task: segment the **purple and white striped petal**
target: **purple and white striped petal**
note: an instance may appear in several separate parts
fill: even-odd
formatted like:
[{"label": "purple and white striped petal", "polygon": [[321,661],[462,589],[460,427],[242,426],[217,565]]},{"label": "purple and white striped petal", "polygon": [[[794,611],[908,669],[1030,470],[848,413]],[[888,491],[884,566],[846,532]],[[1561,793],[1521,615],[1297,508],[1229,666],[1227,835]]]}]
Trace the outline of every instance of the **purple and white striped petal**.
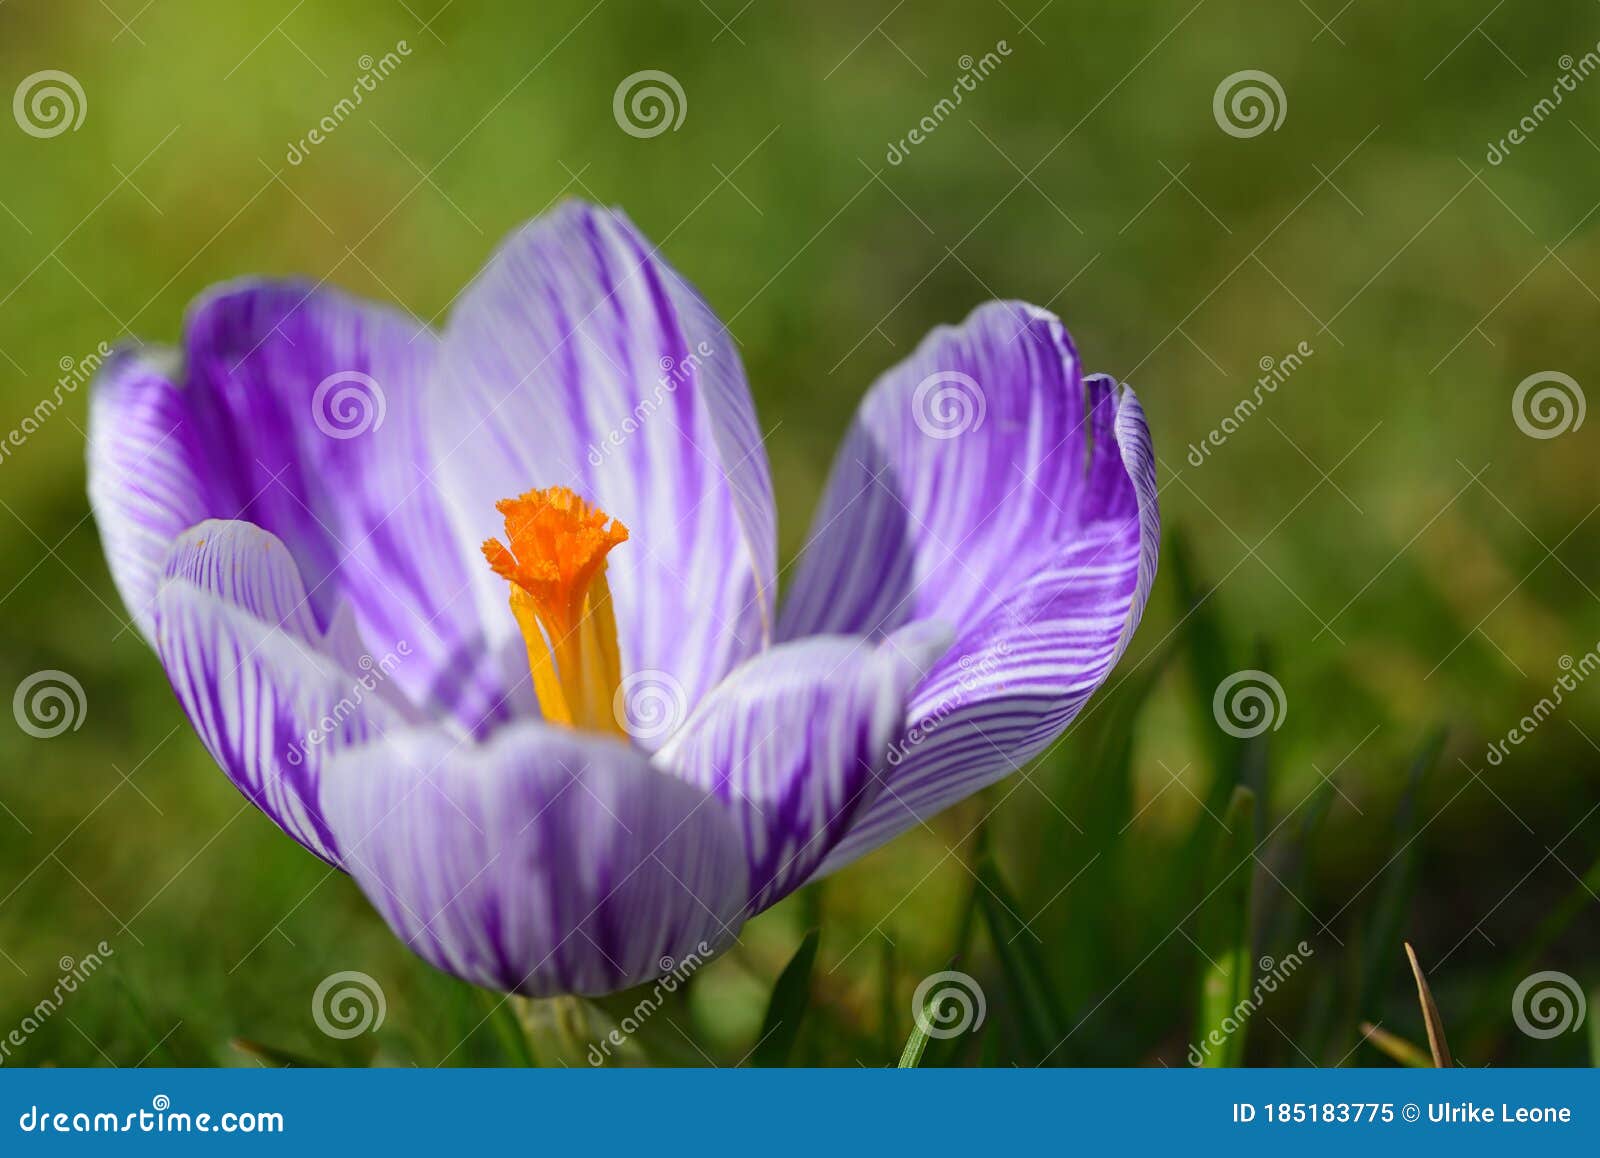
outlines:
[{"label": "purple and white striped petal", "polygon": [[[672,678],[696,701],[732,667],[760,649],[768,639],[775,568],[775,518],[765,452],[735,343],[697,293],[663,262],[621,213],[570,202],[520,230],[504,243],[457,305],[445,333],[441,364],[450,388],[435,394],[434,453],[464,545],[470,549],[502,531],[494,502],[539,487],[567,485],[629,527],[630,541],[607,559],[624,670]],[[510,671],[523,665],[523,643],[506,605],[506,585],[483,567],[475,572],[483,621]]]},{"label": "purple and white striped petal", "polygon": [[750,914],[766,908],[803,883],[878,796],[904,726],[909,691],[950,644],[948,632],[933,624],[918,624],[875,644],[858,637],[816,637],[775,647],[733,671],[656,753],[655,763],[735,806],[750,868]]},{"label": "purple and white striped petal", "polygon": [[405,705],[386,684],[388,668],[361,662],[350,621],[342,616],[327,633],[316,622],[304,582],[283,543],[275,535],[243,521],[205,521],[181,534],[172,546],[152,602],[154,644],[178,698],[204,745],[240,791],[297,841],[330,863],[340,863],[338,845],[324,820],[318,798],[319,773],[329,753],[341,745],[365,741],[406,714]]},{"label": "purple and white striped petal", "polygon": [[373,745],[340,753],[326,771],[323,798],[348,869],[400,939],[431,964],[478,985],[535,996],[559,993],[601,994],[643,983],[694,957],[704,958],[736,937],[747,888],[743,853],[728,808],[713,795],[651,767],[642,752],[610,738],[524,720],[499,731],[487,742],[462,741],[433,728],[396,731]]},{"label": "purple and white striped petal", "polygon": [[825,862],[828,872],[946,806],[1017,769],[1057,736],[1109,674],[1138,624],[1155,573],[1159,533],[1153,457],[1142,410],[1133,394],[1104,376],[1082,380],[1070,338],[1056,317],[1024,303],[990,303],[957,328],[938,328],[909,359],[876,383],[844,443],[781,621],[782,639],[818,632],[879,633],[931,618],[954,624],[957,642],[914,692],[909,717],[919,741],[890,773],[886,790]]},{"label": "purple and white striped petal", "polygon": [[194,441],[197,431],[190,422],[182,391],[175,383],[180,361],[175,353],[120,349],[104,364],[91,393],[87,458],[88,491],[111,576],[136,626],[148,641],[154,637],[154,599],[172,543],[185,530],[207,518],[213,507],[198,472],[203,458]]},{"label": "purple and white striped petal", "polygon": [[347,603],[363,636],[386,654],[404,642],[417,658],[395,677],[416,701],[436,704],[469,722],[503,717],[504,684],[472,672],[472,659],[483,653],[457,542],[449,532],[429,474],[422,397],[435,363],[438,341],[428,329],[398,313],[303,284],[255,282],[222,287],[197,301],[187,321],[181,374],[142,355],[124,354],[109,362],[96,384],[90,431],[90,494],[115,580],[141,629],[150,632],[149,602],[171,537],[203,518],[245,519],[280,537],[307,583],[311,614],[323,629]]}]

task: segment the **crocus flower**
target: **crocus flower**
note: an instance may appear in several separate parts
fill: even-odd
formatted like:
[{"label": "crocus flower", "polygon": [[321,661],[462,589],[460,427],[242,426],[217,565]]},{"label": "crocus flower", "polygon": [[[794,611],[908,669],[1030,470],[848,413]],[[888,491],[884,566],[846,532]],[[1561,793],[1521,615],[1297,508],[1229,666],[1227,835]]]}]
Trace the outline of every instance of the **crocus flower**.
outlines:
[{"label": "crocus flower", "polygon": [[481,985],[530,994],[606,992],[650,980],[688,956],[728,945],[748,917],[1016,769],[1059,736],[1128,647],[1156,571],[1158,528],[1153,452],[1139,401],[1106,376],[1084,377],[1062,322],[1036,306],[995,302],[934,333],[872,388],[848,432],[780,611],[773,497],[762,434],[731,334],[620,213],[570,203],[514,233],[460,296],[443,331],[317,285],[250,280],[213,289],[190,309],[180,351],[123,350],[103,367],[92,401],[88,488],[113,579],[204,745],[241,792],[309,851],[350,874],[400,938],[433,965]]}]

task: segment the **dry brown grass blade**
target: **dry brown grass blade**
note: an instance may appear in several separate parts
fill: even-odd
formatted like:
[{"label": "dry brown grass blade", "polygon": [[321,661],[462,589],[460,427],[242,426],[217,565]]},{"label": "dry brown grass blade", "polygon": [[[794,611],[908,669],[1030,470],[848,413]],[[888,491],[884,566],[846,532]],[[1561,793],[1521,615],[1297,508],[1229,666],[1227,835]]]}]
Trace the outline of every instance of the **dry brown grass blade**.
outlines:
[{"label": "dry brown grass blade", "polygon": [[1360,1031],[1373,1046],[1400,1065],[1417,1068],[1429,1068],[1433,1064],[1429,1056],[1416,1045],[1369,1022],[1363,1021],[1360,1025]]},{"label": "dry brown grass blade", "polygon": [[1440,1015],[1414,949],[1409,942],[1405,942],[1404,947],[1415,978],[1434,1066],[1438,1068],[1449,1068],[1453,1064]]}]

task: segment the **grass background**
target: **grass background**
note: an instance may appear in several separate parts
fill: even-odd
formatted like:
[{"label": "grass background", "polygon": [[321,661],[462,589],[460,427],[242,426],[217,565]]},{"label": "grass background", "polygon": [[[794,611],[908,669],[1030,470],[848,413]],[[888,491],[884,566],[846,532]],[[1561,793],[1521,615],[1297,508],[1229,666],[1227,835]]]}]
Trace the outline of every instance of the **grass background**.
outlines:
[{"label": "grass background", "polygon": [[[0,124],[0,429],[12,429],[101,340],[175,341],[186,302],[211,283],[246,273],[308,274],[436,320],[502,234],[564,195],[621,205],[732,325],[766,426],[786,560],[801,544],[836,442],[867,385],[932,327],[995,295],[1048,303],[1070,326],[1086,365],[1132,381],[1147,408],[1158,451],[1168,545],[1147,620],[1106,694],[1047,760],[752,923],[740,945],[654,1016],[635,1044],[654,1061],[737,1063],[757,1042],[773,982],[813,922],[822,930],[794,1062],[885,1064],[899,1054],[917,982],[957,956],[987,994],[986,1030],[931,1048],[925,1062],[1184,1064],[1209,963],[1207,911],[1229,789],[1242,781],[1259,793],[1248,955],[1281,958],[1303,937],[1314,954],[1246,1027],[1251,1064],[1383,1064],[1355,1028],[1362,1018],[1422,1040],[1401,938],[1416,944],[1463,1062],[1584,1064],[1583,1033],[1537,1042],[1511,1028],[1511,990],[1536,968],[1596,984],[1600,687],[1583,686],[1498,768],[1483,755],[1600,636],[1596,423],[1541,441],[1512,422],[1511,391],[1537,370],[1600,383],[1600,79],[1584,82],[1499,166],[1485,155],[1600,37],[1600,9],[1585,0],[1551,0],[1534,20],[1510,6],[1205,0],[1094,6],[1069,0],[577,2],[12,0],[0,7],[0,89],[46,67],[73,73],[88,101],[80,130],[41,140]],[[247,808],[203,753],[110,585],[83,495],[85,390],[0,463],[0,693],[44,667],[71,671],[88,693],[84,726],[48,742],[0,727],[0,1034],[54,986],[60,960],[108,942],[112,964],[6,1058],[8,1064],[250,1063],[239,1036],[322,1061],[436,1064],[537,1060],[576,1063],[605,1010],[561,1002],[515,1016],[410,958],[357,893]],[[1288,695],[1282,728],[1249,745],[1229,742],[1209,715],[1216,678],[1245,666],[1271,670]],[[337,1043],[312,1024],[311,992],[341,968],[378,978],[389,1008],[380,1031]],[[611,115],[617,82],[646,67],[672,72],[688,99],[682,127],[649,140],[623,134]],[[1220,132],[1210,100],[1221,79],[1244,68],[1271,72],[1288,100],[1281,128],[1247,140]],[[1304,343],[1315,353],[1199,468],[1186,455],[1252,389],[1259,365]],[[404,39],[412,55],[301,165],[285,154],[378,57]],[[998,41],[1011,55],[900,165],[885,154]],[[1410,794],[1407,767],[1437,727],[1444,747]]]}]

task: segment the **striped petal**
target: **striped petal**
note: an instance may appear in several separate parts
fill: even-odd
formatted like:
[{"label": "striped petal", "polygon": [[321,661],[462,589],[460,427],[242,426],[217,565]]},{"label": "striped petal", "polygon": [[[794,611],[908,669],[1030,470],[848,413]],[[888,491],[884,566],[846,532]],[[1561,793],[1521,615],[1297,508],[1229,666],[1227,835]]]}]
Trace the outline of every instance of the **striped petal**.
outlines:
[{"label": "striped petal", "polygon": [[287,833],[323,859],[339,864],[338,848],[320,809],[318,787],[323,762],[340,745],[362,742],[407,712],[386,681],[406,660],[363,657],[348,617],[326,632],[317,624],[302,577],[282,542],[270,533],[243,521],[205,521],[180,535],[172,546],[152,602],[154,644],[177,696],[202,742],[238,789]]},{"label": "striped petal", "polygon": [[197,434],[176,381],[180,367],[176,356],[121,349],[103,366],[91,394],[87,459],[88,488],[110,574],[137,627],[146,639],[154,639],[154,599],[169,550],[180,533],[205,519],[213,508],[200,474],[202,456],[194,441]]},{"label": "striped petal", "polygon": [[278,535],[306,580],[311,614],[323,629],[346,604],[364,636],[390,651],[403,641],[419,658],[398,680],[415,700],[437,703],[471,721],[502,716],[503,687],[471,671],[471,659],[482,652],[464,564],[433,491],[424,439],[422,397],[436,359],[437,338],[424,327],[400,314],[307,284],[254,282],[218,288],[196,303],[188,318],[182,359],[123,355],[109,362],[97,382],[92,406],[89,453],[91,498],[116,583],[141,629],[151,631],[150,601],[174,535],[204,518],[245,519]]},{"label": "striped petal", "polygon": [[649,980],[696,955],[702,959],[736,937],[746,891],[744,862],[736,831],[723,803],[698,788],[652,768],[639,751],[611,739],[525,720],[498,731],[486,744],[459,740],[432,728],[393,732],[376,744],[340,753],[326,772],[324,799],[348,869],[399,937],[428,962],[474,984],[531,995],[610,992]]},{"label": "striped petal", "polygon": [[1135,630],[1155,574],[1159,533],[1153,456],[1142,410],[1132,392],[1101,376],[1083,380],[1068,334],[1055,316],[1021,303],[990,303],[957,328],[940,328],[874,387],[844,443],[780,626],[784,639],[818,632],[876,634],[931,618],[954,624],[957,642],[913,693],[909,721],[916,741],[888,775],[888,788],[827,859],[827,872],[1018,767],[1057,737],[1109,674]]},{"label": "striped petal", "polygon": [[903,731],[909,691],[950,644],[948,633],[933,624],[920,624],[876,644],[859,638],[818,637],[776,647],[739,667],[720,684],[656,755],[656,764],[735,805],[750,871],[751,914],[767,907],[803,883],[878,796],[894,745]]},{"label": "striped petal", "polygon": [[[766,641],[774,578],[775,534],[770,478],[754,410],[733,341],[698,295],[666,265],[620,213],[570,202],[513,235],[497,252],[457,306],[444,337],[442,364],[451,388],[437,395],[434,451],[464,546],[472,548],[500,530],[495,500],[552,485],[569,486],[629,527],[630,541],[607,560],[624,668],[675,680],[694,701]],[[475,572],[482,619],[509,671],[522,664],[521,639],[506,606],[505,584],[480,567]]]}]

